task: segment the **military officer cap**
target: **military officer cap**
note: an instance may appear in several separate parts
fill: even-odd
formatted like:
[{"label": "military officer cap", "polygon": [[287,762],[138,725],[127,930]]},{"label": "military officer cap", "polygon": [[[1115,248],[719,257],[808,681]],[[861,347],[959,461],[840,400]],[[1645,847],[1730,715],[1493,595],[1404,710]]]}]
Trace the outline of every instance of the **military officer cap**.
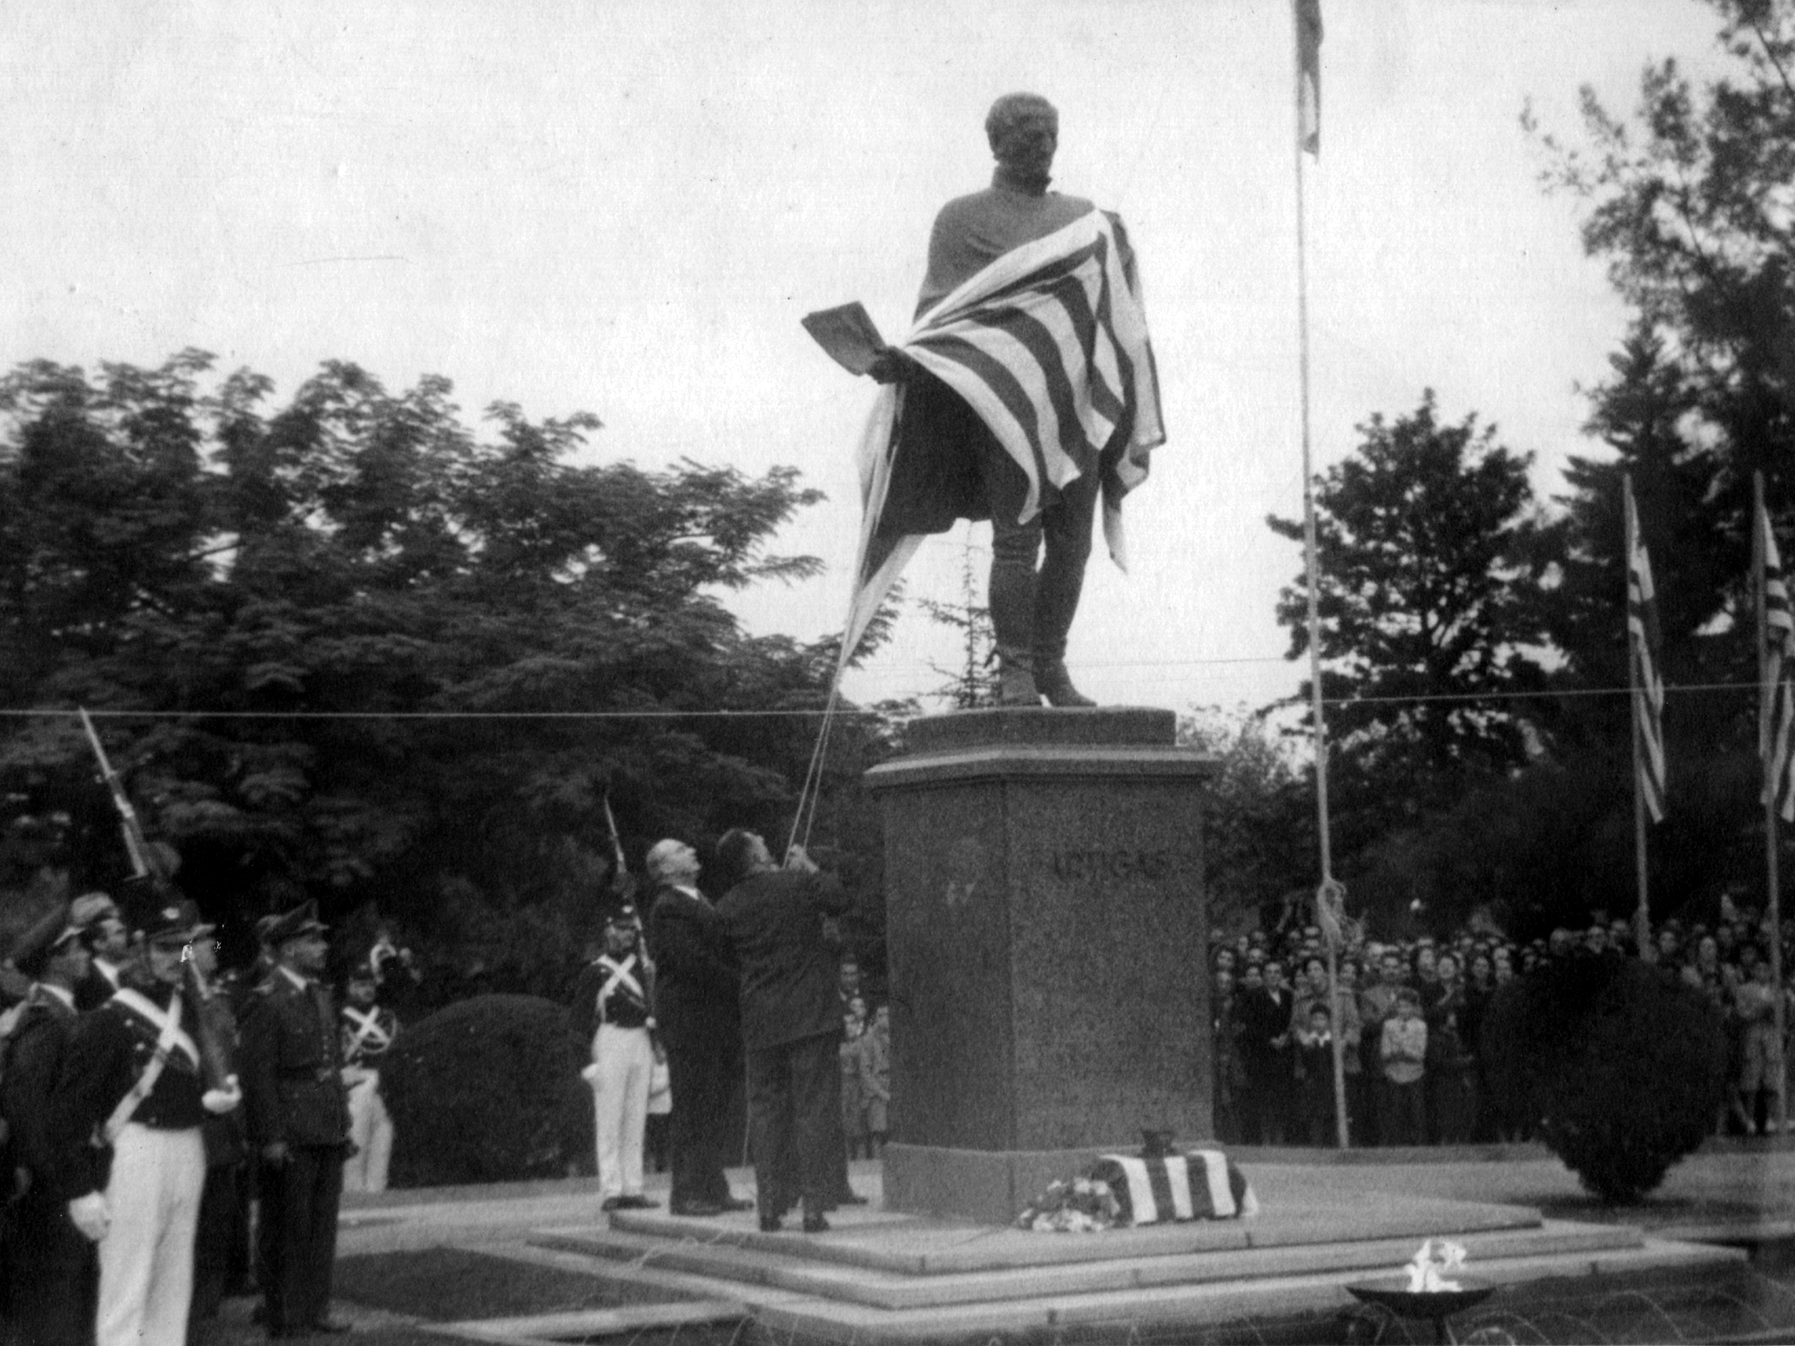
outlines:
[{"label": "military officer cap", "polygon": [[327,933],[328,927],[318,919],[316,901],[308,901],[272,920],[263,938],[265,943],[277,948],[290,941],[309,935]]},{"label": "military officer cap", "polygon": [[29,976],[38,976],[53,953],[80,937],[81,927],[72,921],[70,906],[58,904],[22,933],[9,951],[8,960]]},{"label": "military officer cap", "polygon": [[69,909],[67,923],[78,929],[85,929],[106,918],[120,919],[120,910],[110,895],[101,891],[90,891],[75,898]]},{"label": "military officer cap", "polygon": [[159,945],[176,945],[188,943],[194,936],[194,926],[183,902],[165,902],[154,909],[145,919],[142,926],[142,933],[148,942]]},{"label": "military officer cap", "polygon": [[217,930],[216,923],[205,922],[197,904],[188,898],[180,903],[183,915],[189,924],[192,938],[196,940],[212,934]]}]

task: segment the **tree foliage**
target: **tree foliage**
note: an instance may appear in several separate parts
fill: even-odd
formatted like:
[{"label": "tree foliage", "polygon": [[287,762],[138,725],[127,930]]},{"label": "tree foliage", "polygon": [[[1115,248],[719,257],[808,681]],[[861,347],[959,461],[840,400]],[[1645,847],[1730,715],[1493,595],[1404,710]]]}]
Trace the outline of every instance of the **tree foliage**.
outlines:
[{"label": "tree foliage", "polygon": [[[431,377],[398,394],[352,363],[328,362],[278,409],[269,380],[244,370],[216,379],[206,354],[187,350],[153,371],[107,364],[98,373],[33,361],[0,380],[0,627],[12,656],[0,670],[0,705],[14,709],[92,707],[150,829],[180,849],[183,884],[217,914],[251,914],[311,892],[337,913],[372,902],[449,943],[483,946],[487,985],[543,986],[542,951],[576,957],[610,860],[602,801],[608,796],[630,852],[670,834],[702,842],[730,826],[786,824],[808,761],[836,650],[744,631],[719,596],[752,584],[809,577],[820,563],[772,549],[778,528],[819,496],[786,467],[757,476],[688,461],[663,472],[590,459],[593,415],[532,420],[510,402],[491,405],[479,431],[464,424],[447,380]],[[100,880],[118,863],[104,798],[95,801],[87,745],[69,716],[11,719],[0,742],[0,771],[26,813],[72,817],[78,859]],[[882,726],[853,716],[837,734],[825,793],[847,785],[881,749]]]},{"label": "tree foliage", "polygon": [[1204,814],[1204,853],[1207,901],[1212,925],[1226,930],[1257,919],[1260,908],[1292,891],[1312,891],[1317,871],[1313,798],[1288,747],[1261,716],[1228,712],[1209,706],[1179,720],[1179,744],[1198,749],[1217,759],[1218,772],[1207,790]]}]

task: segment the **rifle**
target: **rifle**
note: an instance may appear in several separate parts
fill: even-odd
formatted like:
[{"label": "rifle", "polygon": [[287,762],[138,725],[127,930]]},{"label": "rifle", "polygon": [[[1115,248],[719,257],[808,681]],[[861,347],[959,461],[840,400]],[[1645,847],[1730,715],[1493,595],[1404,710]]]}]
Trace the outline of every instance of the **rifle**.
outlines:
[{"label": "rifle", "polygon": [[83,708],[79,708],[80,718],[99,767],[102,781],[108,788],[120,820],[120,830],[133,870],[133,879],[152,879],[165,882],[172,876],[165,872],[160,857],[151,847],[142,829],[141,823],[124,787],[122,780],[110,762],[89,713]]},{"label": "rifle", "polygon": [[602,803],[610,846],[613,867],[611,885],[614,891],[623,892],[628,876],[627,863],[611,806],[607,789],[602,796]]},{"label": "rifle", "polygon": [[[197,967],[188,948],[182,951],[182,984],[194,1009],[192,1035],[200,1050],[208,1088],[228,1090],[235,1075],[231,1035],[215,998],[215,991]],[[172,881],[172,870],[145,834],[119,774],[111,764],[88,711],[78,707],[82,724],[119,818],[121,835],[133,870],[132,879],[148,882],[165,897]]]}]

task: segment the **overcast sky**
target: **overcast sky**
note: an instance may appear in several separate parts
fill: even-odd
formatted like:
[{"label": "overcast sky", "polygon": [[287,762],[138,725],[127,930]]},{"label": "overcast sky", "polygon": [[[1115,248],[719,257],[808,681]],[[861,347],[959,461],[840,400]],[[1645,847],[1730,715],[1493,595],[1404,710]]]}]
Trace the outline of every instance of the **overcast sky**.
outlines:
[{"label": "overcast sky", "polygon": [[[989,180],[982,116],[995,95],[1024,87],[1047,94],[1062,110],[1056,185],[1123,214],[1140,256],[1171,437],[1128,506],[1131,574],[1094,557],[1070,658],[1082,686],[1101,700],[1165,706],[1260,704],[1296,687],[1272,606],[1301,559],[1263,520],[1300,511],[1291,23],[1287,0],[734,0],[514,0],[64,0],[1,6],[0,366],[31,358],[154,364],[191,345],[275,377],[284,398],[325,358],[358,361],[396,392],[427,372],[451,377],[468,418],[502,397],[537,417],[595,411],[597,457],[795,465],[831,498],[796,521],[780,542],[828,561],[825,580],[740,600],[751,628],[813,638],[840,627],[859,516],[853,449],[874,389],[830,364],[797,325],[804,312],[858,297],[890,333],[905,329],[922,274],[927,229],[940,203]],[[1537,486],[1550,493],[1588,410],[1576,387],[1601,378],[1626,316],[1578,242],[1576,204],[1538,190],[1539,155],[1518,126],[1528,97],[1549,130],[1574,133],[1581,83],[1630,112],[1642,64],[1667,54],[1708,69],[1715,16],[1695,0],[1324,0],[1322,156],[1307,174],[1315,449],[1319,465],[1348,453],[1367,414],[1411,411],[1430,385],[1451,420],[1473,411],[1538,461]],[[864,700],[922,692],[941,680],[926,665],[954,653],[917,612],[848,690]],[[926,545],[911,569],[912,596],[956,597],[965,529]]]}]

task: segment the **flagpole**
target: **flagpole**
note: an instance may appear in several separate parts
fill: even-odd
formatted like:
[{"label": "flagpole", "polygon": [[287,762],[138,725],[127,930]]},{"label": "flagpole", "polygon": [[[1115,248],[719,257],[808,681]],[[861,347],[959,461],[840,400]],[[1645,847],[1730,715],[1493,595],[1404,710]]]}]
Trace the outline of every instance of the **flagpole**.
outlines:
[{"label": "flagpole", "polygon": [[[1303,107],[1304,21],[1298,4],[1292,3],[1295,64],[1296,132],[1292,139],[1295,167],[1296,235],[1300,405],[1307,619],[1316,781],[1319,852],[1323,891],[1333,889],[1329,816],[1328,757],[1323,698],[1318,591],[1319,572],[1312,461],[1310,350],[1308,321]],[[1338,1148],[1347,1149],[1350,1143],[1345,1091],[1345,1075],[1337,974],[1337,939],[1326,939],[1336,1131]]]},{"label": "flagpole", "polygon": [[[1637,896],[1635,935],[1637,948],[1643,951],[1650,942],[1646,804],[1641,774],[1643,748],[1641,726],[1641,698],[1646,694],[1637,681],[1640,661],[1634,642],[1643,640],[1643,634],[1636,632],[1629,614],[1628,627],[1628,656],[1634,807],[1635,861]],[[1637,547],[1637,521],[1630,475],[1623,472],[1625,565],[1623,569],[1626,588],[1624,610],[1631,612],[1634,560]]]},{"label": "flagpole", "polygon": [[[1770,527],[1765,501],[1762,471],[1754,471],[1753,556],[1754,588],[1756,600],[1760,709],[1760,755],[1764,767],[1763,800],[1766,856],[1767,910],[1771,924],[1769,956],[1775,993],[1773,1005],[1775,1041],[1779,1044],[1778,1067],[1783,1073],[1777,1082],[1777,1127],[1780,1135],[1788,1131],[1786,1068],[1781,1063],[1786,1023],[1783,975],[1778,848],[1778,785],[1772,746],[1776,729],[1770,718],[1777,689],[1771,685],[1767,606],[1766,541]],[[1788,670],[1779,670],[1779,677],[1788,675]]]}]

